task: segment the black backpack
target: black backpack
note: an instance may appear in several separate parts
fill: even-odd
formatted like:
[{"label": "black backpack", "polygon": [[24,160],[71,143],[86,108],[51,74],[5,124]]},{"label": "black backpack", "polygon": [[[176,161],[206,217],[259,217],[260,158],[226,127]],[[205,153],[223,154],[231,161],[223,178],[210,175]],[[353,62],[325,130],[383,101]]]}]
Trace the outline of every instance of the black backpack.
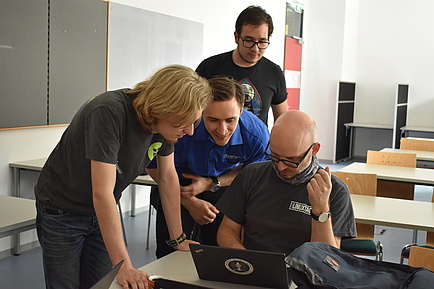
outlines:
[{"label": "black backpack", "polygon": [[367,259],[357,257],[347,252],[338,249],[325,243],[317,242],[307,242],[295,249],[285,260],[289,266],[293,282],[301,289],[321,289],[325,288],[354,289],[421,289],[434,288],[434,272],[425,268],[413,267],[405,265]]}]

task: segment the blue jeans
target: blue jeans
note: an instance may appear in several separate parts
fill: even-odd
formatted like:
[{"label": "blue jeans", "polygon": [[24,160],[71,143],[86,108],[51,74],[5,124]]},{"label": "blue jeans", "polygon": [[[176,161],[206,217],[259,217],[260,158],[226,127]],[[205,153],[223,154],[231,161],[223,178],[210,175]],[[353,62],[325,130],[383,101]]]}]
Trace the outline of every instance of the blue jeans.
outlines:
[{"label": "blue jeans", "polygon": [[46,288],[66,289],[89,288],[103,277],[111,270],[112,266],[107,250],[103,241],[96,216],[88,216],[76,215],[57,208],[47,206],[37,201],[37,220],[36,220],[38,239],[42,249]]}]

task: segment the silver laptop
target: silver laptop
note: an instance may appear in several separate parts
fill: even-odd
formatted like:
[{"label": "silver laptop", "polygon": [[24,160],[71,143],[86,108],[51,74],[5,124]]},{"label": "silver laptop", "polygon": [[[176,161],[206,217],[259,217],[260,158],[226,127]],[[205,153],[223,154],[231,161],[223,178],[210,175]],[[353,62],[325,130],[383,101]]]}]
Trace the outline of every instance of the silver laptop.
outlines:
[{"label": "silver laptop", "polygon": [[200,279],[241,284],[248,285],[271,288],[282,288],[286,289],[290,287],[289,271],[285,261],[285,254],[279,253],[250,250],[243,250],[228,248],[197,244],[190,244],[190,249],[198,275]]},{"label": "silver laptop", "polygon": [[124,261],[122,259],[117,265],[113,267],[109,273],[103,277],[103,278],[90,288],[91,289],[108,289],[111,285]]}]

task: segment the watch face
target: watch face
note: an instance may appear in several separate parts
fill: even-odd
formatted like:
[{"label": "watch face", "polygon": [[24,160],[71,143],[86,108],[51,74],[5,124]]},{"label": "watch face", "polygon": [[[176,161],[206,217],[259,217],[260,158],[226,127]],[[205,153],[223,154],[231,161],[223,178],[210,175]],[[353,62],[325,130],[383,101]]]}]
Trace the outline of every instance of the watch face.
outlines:
[{"label": "watch face", "polygon": [[321,222],[326,222],[329,218],[330,214],[328,213],[321,213],[318,217],[318,221]]},{"label": "watch face", "polygon": [[215,192],[219,190],[221,186],[220,186],[219,182],[218,184],[214,184],[211,188],[210,190],[211,192]]}]

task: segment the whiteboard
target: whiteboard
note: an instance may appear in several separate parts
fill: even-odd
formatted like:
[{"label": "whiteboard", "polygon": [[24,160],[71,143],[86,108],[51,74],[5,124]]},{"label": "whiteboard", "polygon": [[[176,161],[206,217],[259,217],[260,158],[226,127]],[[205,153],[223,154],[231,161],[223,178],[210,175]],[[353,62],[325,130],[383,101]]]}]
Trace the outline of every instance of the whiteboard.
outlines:
[{"label": "whiteboard", "polygon": [[110,3],[109,42],[108,89],[112,90],[120,88],[132,87],[137,83],[146,79],[159,68],[172,64],[181,64],[195,69],[202,60],[203,50],[203,24],[146,10],[114,3]]}]

